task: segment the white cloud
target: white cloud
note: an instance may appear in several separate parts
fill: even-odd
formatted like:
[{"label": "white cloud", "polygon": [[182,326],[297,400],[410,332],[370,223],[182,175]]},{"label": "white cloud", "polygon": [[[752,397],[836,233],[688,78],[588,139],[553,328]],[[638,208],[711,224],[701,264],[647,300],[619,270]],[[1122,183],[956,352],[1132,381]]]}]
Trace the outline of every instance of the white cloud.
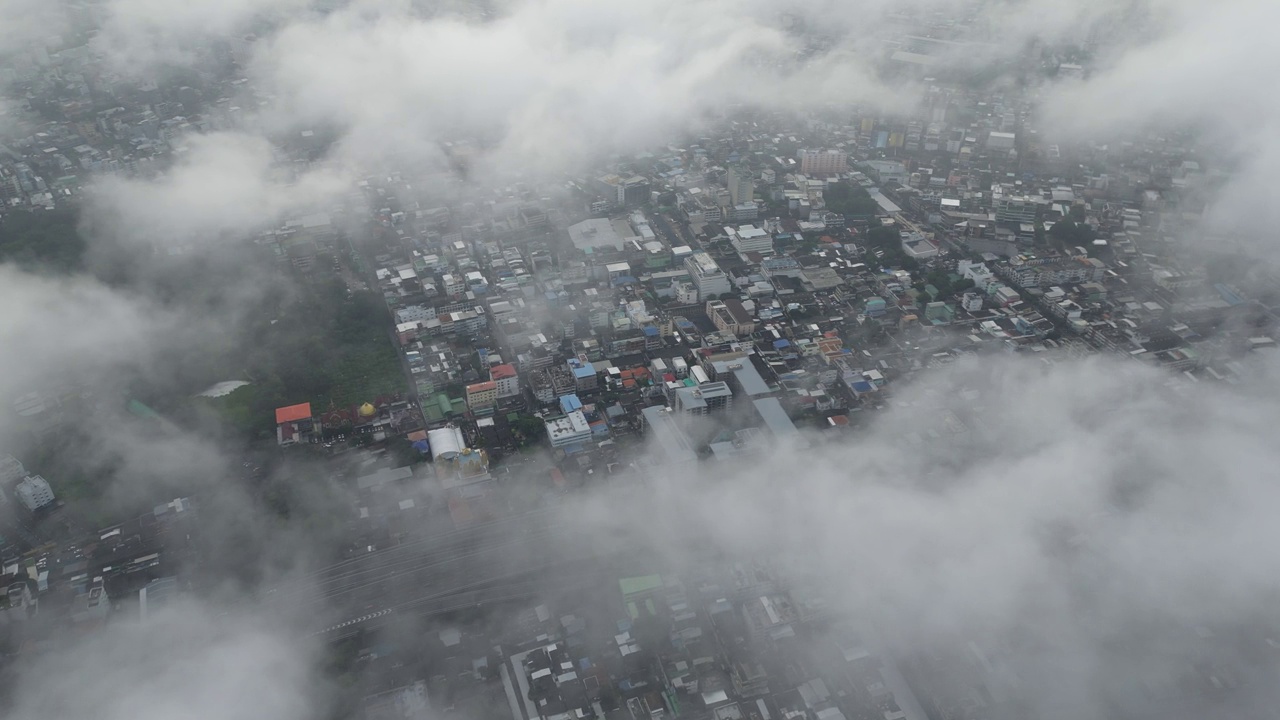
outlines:
[{"label": "white cloud", "polygon": [[154,180],[107,178],[94,185],[90,201],[95,214],[108,221],[117,233],[132,240],[160,245],[230,237],[237,239],[274,225],[292,213],[326,208],[349,185],[343,173],[324,167],[308,169],[295,177],[275,159],[271,144],[259,137],[238,132],[190,136],[186,150],[168,173]]},{"label": "white cloud", "polygon": [[19,720],[56,717],[68,720],[114,720],[179,717],[206,720],[229,720],[253,717],[299,720],[315,717],[324,693],[311,680],[308,649],[260,618],[239,613],[218,613],[196,601],[186,600],[154,613],[146,624],[130,618],[117,618],[105,629],[79,642],[75,652],[53,653],[36,660],[24,681],[15,686],[9,715]]},{"label": "white cloud", "polygon": [[[1058,362],[1047,373],[1040,363],[1015,359],[964,363],[894,392],[897,408],[848,441],[797,454],[773,453],[740,466],[700,466],[695,474],[654,474],[652,503],[613,497],[609,490],[567,511],[575,518],[594,520],[602,537],[643,538],[663,550],[664,562],[679,567],[713,547],[743,558],[773,558],[781,572],[811,580],[825,590],[835,612],[891,651],[907,653],[975,643],[1010,664],[1034,710],[1048,717],[1099,716],[1108,702],[1140,692],[1135,683],[1146,674],[1171,683],[1186,674],[1196,653],[1219,653],[1195,628],[1232,628],[1273,617],[1267,603],[1280,588],[1280,555],[1269,551],[1277,536],[1270,513],[1280,494],[1267,469],[1280,462],[1270,429],[1280,417],[1273,362],[1260,366],[1257,381],[1236,392],[1219,388],[1172,392],[1163,373],[1110,359]],[[955,437],[941,420],[950,408],[969,428]],[[1269,685],[1243,694],[1259,700],[1270,697]],[[1224,655],[1247,672],[1235,646]]]}]

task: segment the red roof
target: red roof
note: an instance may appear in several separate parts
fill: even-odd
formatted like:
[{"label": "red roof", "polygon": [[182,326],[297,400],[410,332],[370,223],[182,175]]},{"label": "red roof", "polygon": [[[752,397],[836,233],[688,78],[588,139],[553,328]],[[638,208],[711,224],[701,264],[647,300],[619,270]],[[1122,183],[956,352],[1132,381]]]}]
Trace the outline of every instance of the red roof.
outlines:
[{"label": "red roof", "polygon": [[516,376],[517,372],[515,368],[512,364],[500,364],[490,368],[491,380],[497,380]]},{"label": "red roof", "polygon": [[455,496],[448,499],[448,508],[452,519],[456,527],[460,528],[470,525],[474,519],[474,515],[467,501],[463,498]]},{"label": "red roof", "polygon": [[310,419],[312,416],[310,403],[304,403],[276,409],[276,420],[277,424]]}]

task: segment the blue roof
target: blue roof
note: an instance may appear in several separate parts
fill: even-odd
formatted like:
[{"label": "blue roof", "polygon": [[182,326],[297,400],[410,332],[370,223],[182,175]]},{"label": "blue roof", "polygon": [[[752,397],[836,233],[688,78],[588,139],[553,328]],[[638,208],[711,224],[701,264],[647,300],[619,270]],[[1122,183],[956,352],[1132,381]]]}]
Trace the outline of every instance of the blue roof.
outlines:
[{"label": "blue roof", "polygon": [[779,339],[774,341],[773,346],[775,349],[779,349],[790,346],[789,340],[785,339]]},{"label": "blue roof", "polygon": [[562,411],[567,414],[576,410],[582,409],[583,405],[579,398],[574,394],[569,394],[560,397],[559,400]]},{"label": "blue roof", "polygon": [[652,337],[653,336],[659,336],[659,328],[652,326],[647,326],[643,328],[644,335]]},{"label": "blue roof", "polygon": [[589,365],[571,364],[570,368],[575,378],[585,378],[594,376],[596,372],[593,366]]},{"label": "blue roof", "polygon": [[867,381],[857,381],[851,384],[853,390],[860,393],[865,392],[871,392],[873,388],[871,383]]},{"label": "blue roof", "polygon": [[1241,297],[1228,286],[1219,282],[1213,286],[1218,292],[1223,300],[1232,306],[1243,304],[1246,301]]}]

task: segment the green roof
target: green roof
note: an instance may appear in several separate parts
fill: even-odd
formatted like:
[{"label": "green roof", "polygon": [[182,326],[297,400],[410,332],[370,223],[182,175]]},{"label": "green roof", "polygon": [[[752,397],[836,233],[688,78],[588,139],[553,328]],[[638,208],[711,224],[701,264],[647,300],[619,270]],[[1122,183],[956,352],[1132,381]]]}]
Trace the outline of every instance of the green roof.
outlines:
[{"label": "green roof", "polygon": [[153,420],[163,420],[160,415],[146,405],[135,399],[131,399],[128,403],[127,408],[128,412],[142,418]]},{"label": "green roof", "polygon": [[633,595],[643,593],[661,588],[665,585],[660,575],[656,575],[641,576],[619,579],[619,586],[624,597],[629,597]]}]

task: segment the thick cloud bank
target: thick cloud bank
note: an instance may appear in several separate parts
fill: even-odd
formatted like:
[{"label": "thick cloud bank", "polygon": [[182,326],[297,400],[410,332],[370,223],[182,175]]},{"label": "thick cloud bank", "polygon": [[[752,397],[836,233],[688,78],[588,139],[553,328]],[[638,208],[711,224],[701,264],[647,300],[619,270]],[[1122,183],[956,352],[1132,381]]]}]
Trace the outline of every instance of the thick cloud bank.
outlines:
[{"label": "thick cloud bank", "polygon": [[[889,649],[906,652],[976,638],[1003,654],[1014,685],[1045,718],[1093,718],[1130,703],[1140,687],[1165,686],[1206,654],[1239,659],[1247,649],[1223,638],[1224,628],[1257,627],[1255,641],[1270,631],[1280,569],[1274,518],[1280,410],[1275,367],[1263,364],[1247,386],[1173,390],[1161,374],[1107,360],[1043,362],[1015,358],[956,366],[921,379],[898,394],[897,406],[846,443],[699,476],[653,479],[663,512],[623,514],[612,490],[569,501],[572,518],[592,518],[607,539],[622,525],[679,564],[684,539],[782,559],[825,591],[833,607]],[[162,67],[198,63],[207,44],[228,43],[255,94],[240,128],[190,137],[184,155],[156,178],[103,180],[88,195],[89,222],[150,247],[244,236],[298,212],[330,206],[370,167],[428,172],[447,167],[442,142],[475,140],[482,173],[551,174],[579,170],[607,156],[679,140],[737,105],[805,111],[837,102],[909,108],[919,88],[883,78],[874,68],[899,2],[790,3],[669,0],[626,4],[568,0],[509,1],[485,6],[370,1],[323,8],[301,2],[104,0],[93,46],[116,72],[146,78]],[[1028,42],[1096,40],[1096,65],[1084,80],[1046,80],[1039,88],[1045,133],[1101,141],[1142,131],[1192,127],[1229,152],[1236,174],[1216,206],[1216,221],[1233,229],[1273,231],[1280,103],[1269,87],[1280,53],[1272,36],[1277,7],[1248,0],[1078,3],[1029,0],[965,4],[960,14],[989,41],[980,57],[995,64],[1015,60]],[[250,617],[219,618],[223,606],[181,605],[155,625],[120,624],[20,671],[14,718],[314,717],[311,653]],[[0,266],[0,396],[71,379],[97,389],[120,373],[153,371],[156,353],[224,331],[224,322],[85,279],[56,280]],[[207,437],[137,435],[126,427],[101,426],[96,448],[114,447],[126,475],[149,487],[163,475],[191,472],[216,478],[228,459]],[[67,26],[66,4],[0,0],[0,62]],[[337,138],[320,162],[294,168],[279,150],[281,139],[315,127]],[[1246,717],[1274,698],[1261,677],[1242,693]],[[830,42],[813,53],[790,27],[825,31]],[[909,3],[921,15],[953,3]],[[1192,717],[1198,708],[1165,708],[1174,717]]]},{"label": "thick cloud bank", "polygon": [[[754,459],[750,465],[653,480],[660,495],[652,508],[622,514],[614,497],[590,498],[574,517],[602,517],[600,533],[614,535],[618,523],[657,546],[675,567],[708,542],[740,558],[771,558],[788,573],[821,590],[833,610],[889,652],[908,654],[976,643],[1002,667],[1009,692],[1044,717],[1104,717],[1121,705],[1192,718],[1200,708],[1163,706],[1188,700],[1172,692],[1199,663],[1224,661],[1228,672],[1245,679],[1270,667],[1251,656],[1276,629],[1272,602],[1280,591],[1280,565],[1273,516],[1280,494],[1270,470],[1280,459],[1270,430],[1280,418],[1274,364],[1260,365],[1256,382],[1245,388],[1174,391],[1163,374],[1108,360],[1058,362],[1052,366],[1015,359],[956,365],[912,386],[869,431],[844,444]],[[1258,683],[1236,699],[1256,710],[1275,697],[1270,684]]]}]

